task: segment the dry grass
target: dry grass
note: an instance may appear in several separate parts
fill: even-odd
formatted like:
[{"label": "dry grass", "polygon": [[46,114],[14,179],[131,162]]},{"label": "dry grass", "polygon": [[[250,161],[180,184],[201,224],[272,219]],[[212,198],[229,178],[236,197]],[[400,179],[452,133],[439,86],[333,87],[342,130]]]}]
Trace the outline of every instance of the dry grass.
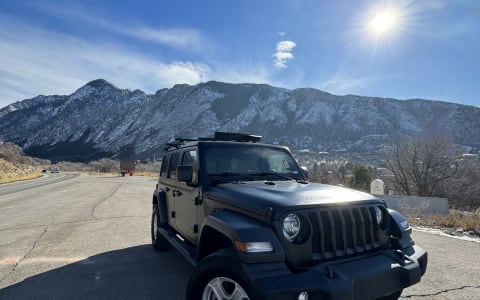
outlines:
[{"label": "dry grass", "polygon": [[450,213],[447,215],[437,214],[433,214],[407,215],[410,224],[417,226],[423,226],[454,230],[458,229],[462,229],[464,231],[473,231],[480,235],[480,209],[475,210],[477,211],[471,212],[462,212],[454,210],[450,210]]},{"label": "dry grass", "polygon": [[4,174],[0,174],[0,183],[5,183],[19,181],[33,179],[38,178],[42,176],[40,172],[36,172],[38,173],[33,173],[22,175],[13,175],[1,176]]},{"label": "dry grass", "polygon": [[138,172],[134,172],[134,176],[140,176],[151,177],[155,177],[155,178],[159,176],[158,172],[139,171]]},{"label": "dry grass", "polygon": [[13,163],[7,161],[3,159],[0,159],[0,183],[15,182],[13,181],[26,180],[41,177],[41,169],[37,167],[34,167],[21,164]]}]

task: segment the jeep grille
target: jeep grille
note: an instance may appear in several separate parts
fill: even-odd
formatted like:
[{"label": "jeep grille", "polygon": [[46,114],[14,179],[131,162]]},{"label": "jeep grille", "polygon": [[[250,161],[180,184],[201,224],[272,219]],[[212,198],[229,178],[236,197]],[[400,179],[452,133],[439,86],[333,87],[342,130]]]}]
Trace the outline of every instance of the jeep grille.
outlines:
[{"label": "jeep grille", "polygon": [[376,221],[375,205],[340,208],[320,209],[308,212],[308,217],[312,225],[312,258],[314,261],[319,260],[326,260],[356,255],[368,252],[372,252],[389,245],[389,237],[385,231],[381,231]]}]

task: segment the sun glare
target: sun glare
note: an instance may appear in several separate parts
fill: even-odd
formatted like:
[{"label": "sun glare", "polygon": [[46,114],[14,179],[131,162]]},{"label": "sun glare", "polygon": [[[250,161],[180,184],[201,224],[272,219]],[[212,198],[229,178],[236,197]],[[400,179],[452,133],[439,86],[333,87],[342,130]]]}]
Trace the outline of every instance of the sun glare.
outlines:
[{"label": "sun glare", "polygon": [[385,34],[394,30],[395,24],[395,18],[390,12],[386,11],[376,14],[375,16],[370,22],[369,27],[372,32],[377,35],[380,35]]},{"label": "sun glare", "polygon": [[408,37],[415,25],[416,21],[414,15],[416,14],[414,6],[408,6],[407,1],[387,0],[381,0],[366,6],[355,14],[352,22],[351,29],[348,33],[347,40],[351,48],[357,53],[367,54],[369,56],[376,59],[384,55],[395,55],[407,47],[409,42]]}]

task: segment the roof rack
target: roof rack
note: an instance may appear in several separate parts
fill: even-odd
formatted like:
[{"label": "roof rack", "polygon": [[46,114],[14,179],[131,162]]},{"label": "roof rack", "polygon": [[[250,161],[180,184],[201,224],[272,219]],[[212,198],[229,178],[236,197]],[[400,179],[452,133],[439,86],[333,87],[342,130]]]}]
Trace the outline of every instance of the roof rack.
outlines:
[{"label": "roof rack", "polygon": [[183,145],[187,142],[192,142],[197,141],[197,139],[179,138],[175,138],[174,141],[165,143],[164,150],[164,151],[168,150],[173,147],[174,148],[178,148]]},{"label": "roof rack", "polygon": [[261,136],[257,135],[247,134],[242,133],[220,132],[215,132],[214,137],[212,138],[207,138],[201,137],[197,139],[181,138],[175,138],[173,142],[168,142],[165,144],[164,151],[168,150],[173,147],[174,148],[179,148],[184,145],[188,142],[205,141],[224,141],[247,142],[253,142],[253,143],[261,141]]},{"label": "roof rack", "polygon": [[241,133],[221,132],[215,132],[214,139],[217,140],[228,141],[249,142],[258,142],[260,141],[262,136]]}]

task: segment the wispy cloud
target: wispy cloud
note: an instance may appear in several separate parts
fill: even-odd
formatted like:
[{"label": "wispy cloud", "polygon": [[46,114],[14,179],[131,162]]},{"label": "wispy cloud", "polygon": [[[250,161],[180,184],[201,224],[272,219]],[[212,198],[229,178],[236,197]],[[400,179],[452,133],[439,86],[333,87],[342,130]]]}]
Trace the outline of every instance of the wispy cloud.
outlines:
[{"label": "wispy cloud", "polygon": [[179,61],[167,62],[130,49],[120,44],[109,42],[92,41],[25,25],[18,21],[1,15],[0,23],[0,73],[2,78],[0,82],[0,106],[3,107],[9,103],[42,94],[69,94],[88,81],[98,78],[104,78],[122,88],[141,89],[147,92],[153,92],[157,89],[179,83],[195,84],[209,79],[211,71],[209,66],[204,63],[188,61]]},{"label": "wispy cloud", "polygon": [[286,68],[287,68],[287,61],[293,59],[294,57],[292,53],[293,49],[296,47],[296,43],[292,41],[286,40],[285,40],[278,43],[277,44],[277,49],[276,47],[277,52],[272,56],[276,59],[274,59],[274,66],[279,69]]},{"label": "wispy cloud", "polygon": [[[89,81],[102,77],[121,88],[139,89],[151,94],[161,88],[169,87],[180,83],[195,84],[211,80],[239,83],[268,83],[270,75],[267,67],[251,62],[227,62],[217,59],[210,61],[192,61],[188,59],[169,61],[128,46],[121,42],[115,42],[110,39],[93,39],[69,35],[32,25],[0,13],[0,73],[0,108],[13,102],[33,97],[41,94],[45,95],[58,94],[68,95]],[[150,38],[165,39],[168,43],[169,36],[160,37],[150,32],[144,32],[145,36],[152,34]],[[169,42],[180,45],[181,41]]]},{"label": "wispy cloud", "polygon": [[327,80],[320,83],[319,88],[334,94],[342,95],[347,94],[356,93],[360,90],[364,89],[369,83],[369,79],[365,77],[361,77],[353,78],[350,76],[348,76],[337,74]]},{"label": "wispy cloud", "polygon": [[[174,28],[154,28],[136,20],[122,20],[122,23],[100,16],[80,5],[71,3],[67,6],[58,6],[48,2],[32,2],[38,12],[54,18],[66,25],[53,29],[0,12],[0,108],[13,102],[33,97],[37,95],[70,94],[87,82],[97,78],[103,78],[122,88],[139,89],[151,94],[159,89],[181,83],[194,84],[211,80],[242,83],[269,83],[269,67],[260,65],[256,62],[223,60],[215,52],[220,51],[208,37],[195,28],[178,27]],[[150,51],[153,47],[136,46],[138,41],[146,41],[162,47],[169,47],[178,50],[174,59],[161,56],[164,51]],[[290,52],[293,47],[283,43],[279,51]],[[61,29],[68,28],[68,32]]]},{"label": "wispy cloud", "polygon": [[198,30],[185,28],[178,28],[158,29],[154,29],[145,27],[121,32],[130,36],[153,42],[160,44],[170,45],[175,47],[179,47],[191,49],[193,47],[198,48],[202,48],[207,44],[206,39]]},{"label": "wispy cloud", "polygon": [[212,42],[199,30],[194,28],[176,27],[171,27],[157,28],[143,24],[136,20],[122,20],[122,22],[116,22],[101,15],[96,14],[81,4],[76,4],[72,3],[60,6],[56,3],[44,2],[39,2],[34,5],[43,12],[66,22],[80,22],[85,26],[93,27],[102,30],[140,40],[147,41],[157,44],[181,49],[189,51],[201,52],[211,47]]}]

